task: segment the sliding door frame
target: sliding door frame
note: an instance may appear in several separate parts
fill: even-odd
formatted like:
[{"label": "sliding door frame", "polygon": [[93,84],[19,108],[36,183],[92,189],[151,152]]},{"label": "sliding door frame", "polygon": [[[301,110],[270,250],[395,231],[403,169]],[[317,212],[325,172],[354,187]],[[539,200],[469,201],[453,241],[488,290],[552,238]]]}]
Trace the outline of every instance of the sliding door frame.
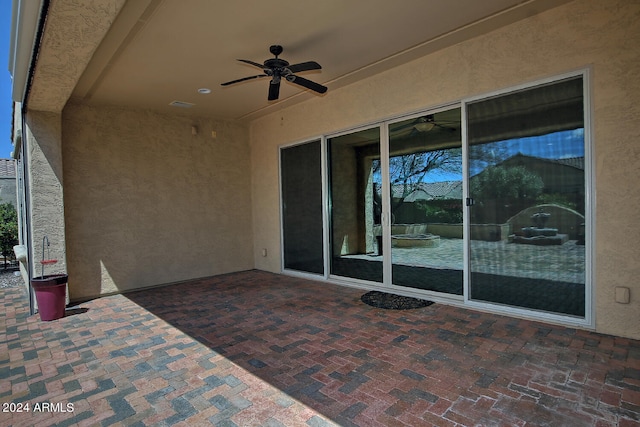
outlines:
[{"label": "sliding door frame", "polygon": [[585,282],[584,286],[585,306],[585,318],[580,317],[540,311],[512,306],[503,305],[471,299],[470,294],[471,285],[470,242],[470,233],[471,229],[470,212],[471,206],[465,206],[463,215],[466,235],[465,244],[464,303],[466,307],[517,317],[563,324],[562,325],[595,328],[595,310],[593,284],[595,263],[593,261],[595,242],[595,184],[593,164],[593,146],[591,88],[589,67],[535,81],[514,86],[464,99],[462,103],[463,169],[463,196],[468,200],[473,197],[469,189],[469,151],[467,105],[474,102],[480,101],[545,85],[551,85],[559,81],[575,78],[582,78],[584,133],[584,158],[585,218]]},{"label": "sliding door frame", "polygon": [[[378,121],[285,145],[279,146],[280,203],[281,271],[288,275],[320,279],[337,284],[361,289],[387,291],[402,295],[429,299],[438,302],[516,317],[593,329],[595,325],[594,281],[595,275],[594,251],[595,247],[595,185],[593,159],[593,133],[590,68],[583,68],[578,70],[474,96]],[[471,197],[469,189],[469,157],[467,104],[568,79],[582,77],[583,90],[585,173],[585,318],[494,304],[470,299],[470,282],[471,278],[470,263],[470,207],[463,202]],[[391,214],[389,170],[389,124],[457,107],[461,109],[462,159],[463,225],[464,229],[463,236],[463,295],[454,295],[393,285],[391,274]],[[350,278],[331,274],[331,208],[328,149],[329,139],[377,127],[380,133],[380,155],[382,179],[382,213],[381,224],[383,232],[383,283]],[[281,150],[297,145],[319,141],[321,146],[323,223],[324,274],[318,275],[284,268],[284,233],[283,228]]]},{"label": "sliding door frame", "polygon": [[[391,236],[392,218],[390,178],[390,160],[391,144],[389,132],[389,128],[394,124],[428,115],[433,115],[447,111],[462,108],[462,102],[454,102],[422,110],[414,113],[401,116],[385,121],[381,124],[384,130],[384,140],[381,134],[381,146],[383,173],[383,205],[386,210],[386,224],[387,228],[383,236],[386,240],[384,247],[384,253],[387,255],[384,260],[385,283],[386,288],[398,294],[417,297],[422,299],[427,298],[431,300],[444,302],[451,304],[460,305],[464,300],[463,295],[409,287],[393,284],[393,266],[392,255],[393,253]],[[465,157],[465,147],[461,139],[463,162]],[[465,244],[467,232],[463,230],[463,249]],[[463,200],[465,195],[464,188],[464,175],[463,178]],[[463,277],[465,269],[464,258],[463,260]],[[464,122],[461,117],[460,125],[463,127]],[[464,162],[462,165],[464,173]]]},{"label": "sliding door frame", "polygon": [[[326,175],[326,145],[324,136],[319,136],[288,144],[278,146],[279,197],[280,241],[280,270],[288,275],[303,277],[317,280],[318,278],[326,279],[328,270],[327,250],[328,244],[326,231],[327,217],[327,211],[326,207],[328,203],[327,195],[328,193]],[[322,234],[323,258],[323,273],[318,274],[314,273],[291,269],[285,266],[285,215],[283,207],[285,199],[283,188],[283,177],[282,152],[287,149],[306,144],[314,143],[320,141],[321,184],[322,212],[322,224],[323,230]]]}]

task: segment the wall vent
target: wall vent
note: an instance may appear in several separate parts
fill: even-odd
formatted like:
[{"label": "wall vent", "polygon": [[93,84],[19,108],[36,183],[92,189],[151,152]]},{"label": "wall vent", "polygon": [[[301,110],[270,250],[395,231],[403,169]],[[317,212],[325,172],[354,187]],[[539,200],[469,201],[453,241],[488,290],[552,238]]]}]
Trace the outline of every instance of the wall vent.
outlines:
[{"label": "wall vent", "polygon": [[186,108],[190,108],[194,106],[196,104],[180,101],[172,101],[172,102],[168,104],[175,107]]}]

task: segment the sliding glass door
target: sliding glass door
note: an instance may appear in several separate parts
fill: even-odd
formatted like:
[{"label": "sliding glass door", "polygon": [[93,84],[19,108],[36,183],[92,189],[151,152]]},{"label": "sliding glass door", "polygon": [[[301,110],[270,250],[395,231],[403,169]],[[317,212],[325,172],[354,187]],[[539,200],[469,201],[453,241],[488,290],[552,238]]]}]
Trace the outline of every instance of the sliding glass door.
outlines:
[{"label": "sliding glass door", "polygon": [[390,292],[460,301],[470,305],[544,318],[566,319],[571,323],[590,323],[589,257],[590,215],[589,201],[590,177],[585,86],[586,73],[464,101],[459,106],[435,109],[281,150],[282,178],[284,268],[344,280]]},{"label": "sliding glass door", "polygon": [[400,286],[458,295],[463,295],[463,252],[462,161],[461,109],[455,108],[422,115],[388,125],[389,151],[389,204],[391,215],[390,233],[391,245],[392,284]]},{"label": "sliding glass door", "polygon": [[468,167],[470,203],[469,300],[585,318],[585,226],[586,222],[585,197],[585,131],[583,85],[582,76],[468,103],[467,106],[468,137],[469,149]]},{"label": "sliding glass door", "polygon": [[281,180],[283,261],[283,268],[307,273],[324,274],[323,215],[321,148],[321,141],[317,140],[308,143],[282,148],[280,154]]},{"label": "sliding glass door", "polygon": [[330,274],[338,276],[375,282],[383,282],[382,243],[382,233],[381,218],[382,208],[377,186],[380,169],[380,127],[375,127],[327,139],[329,171],[330,219]]}]

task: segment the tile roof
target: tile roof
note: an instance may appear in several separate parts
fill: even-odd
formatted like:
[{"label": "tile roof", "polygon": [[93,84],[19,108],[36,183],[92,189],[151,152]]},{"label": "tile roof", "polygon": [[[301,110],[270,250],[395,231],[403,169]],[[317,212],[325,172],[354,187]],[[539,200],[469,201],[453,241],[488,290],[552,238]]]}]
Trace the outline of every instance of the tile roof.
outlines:
[{"label": "tile roof", "polygon": [[552,163],[568,166],[579,169],[584,170],[584,156],[557,159],[553,159],[540,157],[518,153],[502,161],[500,164],[506,164],[513,163],[519,160],[533,160]]},{"label": "tile roof", "polygon": [[[413,192],[404,199],[407,202],[413,202],[418,200],[459,199],[462,197],[462,181],[446,181],[444,182],[440,182],[428,183],[422,182],[413,185]],[[404,190],[402,185],[393,185],[393,193],[394,197],[401,197]]]},{"label": "tile roof", "polygon": [[559,159],[555,160],[556,163],[565,164],[563,165],[571,166],[578,169],[584,170],[584,162],[585,158],[583,157],[571,157],[573,158],[567,158]]}]

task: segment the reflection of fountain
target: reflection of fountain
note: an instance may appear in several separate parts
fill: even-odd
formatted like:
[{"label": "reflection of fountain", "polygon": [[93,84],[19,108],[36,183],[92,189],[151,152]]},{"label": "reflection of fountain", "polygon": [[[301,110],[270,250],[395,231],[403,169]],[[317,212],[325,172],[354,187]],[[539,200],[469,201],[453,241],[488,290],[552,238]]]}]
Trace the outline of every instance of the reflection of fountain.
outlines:
[{"label": "reflection of fountain", "polygon": [[550,213],[544,212],[540,208],[540,211],[530,216],[535,226],[523,227],[521,236],[514,236],[514,243],[519,243],[539,245],[559,245],[564,243],[568,240],[568,236],[565,234],[558,234],[558,229],[547,227],[546,225],[551,215]]},{"label": "reflection of fountain", "polygon": [[545,228],[547,222],[550,216],[550,214],[542,211],[540,208],[540,212],[534,213],[531,217],[535,224],[538,229],[542,229]]},{"label": "reflection of fountain", "polygon": [[440,242],[440,236],[434,235],[430,233],[426,233],[424,234],[400,234],[391,236],[392,240],[392,247],[438,247]]}]

